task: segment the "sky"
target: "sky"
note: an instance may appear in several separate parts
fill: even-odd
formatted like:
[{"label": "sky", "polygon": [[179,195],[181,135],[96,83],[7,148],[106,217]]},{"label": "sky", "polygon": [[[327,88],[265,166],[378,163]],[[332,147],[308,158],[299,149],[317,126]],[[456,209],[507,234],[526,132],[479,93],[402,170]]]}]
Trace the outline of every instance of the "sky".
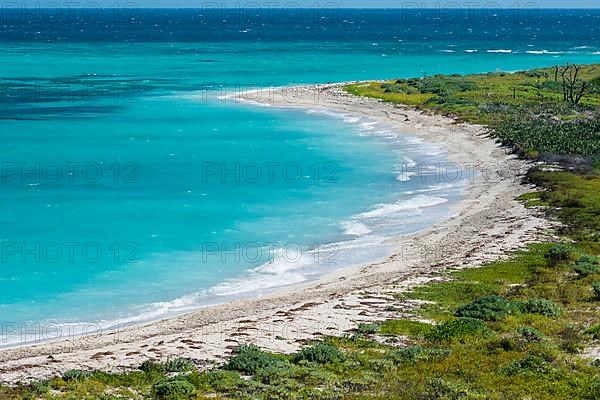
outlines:
[{"label": "sky", "polygon": [[[293,8],[296,3],[303,7],[322,7],[329,3],[333,3],[340,8],[398,8],[409,7],[413,8],[417,4],[423,8],[434,8],[438,5],[457,4],[462,8],[491,8],[495,4],[503,8],[529,8],[533,5],[539,8],[598,8],[600,4],[599,0],[540,0],[536,1],[520,0],[420,0],[413,1],[393,0],[273,0],[119,0],[120,4],[133,3],[140,8],[147,8],[161,7],[168,8],[183,7],[198,8],[211,7],[218,4],[224,8],[233,8],[242,7],[247,4],[257,4],[262,7],[267,8],[279,7],[284,8],[288,5]],[[115,5],[115,0],[95,0],[93,3],[108,7]],[[87,0],[65,0],[66,3],[78,3],[85,4]]]}]

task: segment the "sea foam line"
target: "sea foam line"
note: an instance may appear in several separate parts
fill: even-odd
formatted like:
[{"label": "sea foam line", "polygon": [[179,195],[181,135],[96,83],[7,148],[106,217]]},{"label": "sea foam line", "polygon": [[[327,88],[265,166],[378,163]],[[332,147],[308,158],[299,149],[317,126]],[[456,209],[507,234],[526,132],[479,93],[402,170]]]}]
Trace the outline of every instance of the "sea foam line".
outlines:
[{"label": "sea foam line", "polygon": [[358,215],[359,218],[368,219],[376,218],[408,210],[419,210],[424,208],[433,207],[448,202],[448,199],[435,196],[420,195],[409,199],[390,204],[382,204],[373,210]]}]

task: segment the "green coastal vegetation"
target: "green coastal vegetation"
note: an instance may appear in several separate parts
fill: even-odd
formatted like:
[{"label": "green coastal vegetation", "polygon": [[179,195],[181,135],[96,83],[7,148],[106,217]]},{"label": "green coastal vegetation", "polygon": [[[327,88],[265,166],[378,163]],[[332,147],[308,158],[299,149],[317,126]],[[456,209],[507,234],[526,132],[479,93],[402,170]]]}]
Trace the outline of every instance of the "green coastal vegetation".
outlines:
[{"label": "green coastal vegetation", "polygon": [[[316,399],[600,399],[600,164],[600,65],[553,67],[512,74],[498,73],[464,76],[439,76],[347,85],[347,92],[399,104],[414,106],[426,111],[451,115],[459,120],[487,125],[492,136],[524,157],[541,161],[526,177],[540,189],[519,198],[526,207],[538,207],[562,224],[558,232],[560,240],[534,244],[506,259],[477,268],[441,271],[440,278],[406,293],[394,294],[397,303],[420,300],[414,314],[378,323],[360,325],[345,337],[329,337],[307,345],[292,355],[272,354],[252,345],[241,346],[224,366],[201,373],[192,359],[175,359],[165,363],[144,362],[137,370],[120,374],[98,372],[70,371],[51,380],[13,387],[0,387],[0,399],[10,399]],[[555,168],[544,168],[551,162]]]},{"label": "green coastal vegetation", "polygon": [[434,76],[408,79],[401,79],[385,82],[359,83],[347,86],[346,90],[355,95],[377,98],[388,102],[414,106],[419,109],[449,115],[461,121],[486,125],[501,142],[528,157],[554,160],[549,156],[574,156],[594,158],[600,154],[600,139],[597,134],[600,129],[600,65],[566,65],[514,73],[495,72],[477,75]]}]

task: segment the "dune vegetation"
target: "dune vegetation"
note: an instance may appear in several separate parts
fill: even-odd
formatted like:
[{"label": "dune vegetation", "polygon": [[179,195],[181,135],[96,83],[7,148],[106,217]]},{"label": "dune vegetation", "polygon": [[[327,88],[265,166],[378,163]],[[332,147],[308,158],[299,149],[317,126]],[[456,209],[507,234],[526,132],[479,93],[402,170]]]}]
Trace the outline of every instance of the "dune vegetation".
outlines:
[{"label": "dune vegetation", "polygon": [[600,138],[597,133],[600,129],[600,64],[580,66],[559,66],[515,73],[498,72],[476,75],[435,76],[379,82],[358,83],[347,86],[346,90],[355,95],[371,97],[398,104],[411,105],[423,110],[449,115],[462,121],[487,125],[502,143],[531,158],[562,156],[597,157],[600,152]]},{"label": "dune vegetation", "polygon": [[54,379],[15,387],[0,387],[0,399],[405,399],[600,399],[600,360],[592,356],[600,347],[600,216],[600,124],[600,65],[582,66],[571,92],[564,93],[563,66],[512,74],[496,73],[467,76],[440,76],[356,84],[346,87],[349,93],[417,107],[426,111],[448,114],[464,121],[485,124],[497,139],[525,157],[556,163],[554,172],[537,166],[527,176],[540,189],[519,198],[526,207],[538,207],[562,223],[558,242],[534,244],[504,260],[477,268],[440,272],[440,279],[395,296],[398,301],[421,300],[415,314],[379,323],[362,324],[345,337],[327,337],[290,355],[273,354],[251,345],[241,346],[224,366],[208,371],[199,371],[192,359],[175,359],[163,364],[147,361],[136,370],[120,374],[72,371]]}]

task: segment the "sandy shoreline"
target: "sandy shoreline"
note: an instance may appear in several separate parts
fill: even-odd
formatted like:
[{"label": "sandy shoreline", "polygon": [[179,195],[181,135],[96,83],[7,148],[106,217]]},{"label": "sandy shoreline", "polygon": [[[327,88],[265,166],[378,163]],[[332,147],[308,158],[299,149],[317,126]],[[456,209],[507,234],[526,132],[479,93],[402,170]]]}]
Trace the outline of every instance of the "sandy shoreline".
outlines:
[{"label": "sandy shoreline", "polygon": [[[103,333],[33,346],[0,351],[0,382],[10,383],[50,377],[71,369],[118,371],[128,370],[148,359],[165,360],[176,357],[191,357],[201,366],[209,366],[226,358],[234,347],[242,343],[253,343],[270,350],[284,352],[294,351],[306,341],[325,335],[342,335],[356,327],[357,323],[396,318],[410,311],[414,304],[398,302],[392,294],[429,279],[437,272],[446,268],[471,266],[502,257],[507,253],[539,238],[549,226],[549,222],[522,207],[514,198],[530,189],[521,184],[522,176],[529,166],[509,154],[486,135],[484,127],[454,123],[450,118],[424,114],[412,109],[390,105],[373,99],[358,98],[342,92],[337,85],[317,85],[246,93],[231,97],[227,101],[252,101],[279,107],[291,107],[361,115],[392,127],[396,133],[420,137],[426,141],[446,144],[450,161],[466,170],[473,168],[484,171],[467,183],[464,199],[454,208],[454,217],[416,234],[394,238],[395,254],[384,261],[328,275],[317,281],[284,289],[262,298],[243,300],[199,310],[185,315],[109,333]],[[395,311],[387,311],[393,304]]]}]

